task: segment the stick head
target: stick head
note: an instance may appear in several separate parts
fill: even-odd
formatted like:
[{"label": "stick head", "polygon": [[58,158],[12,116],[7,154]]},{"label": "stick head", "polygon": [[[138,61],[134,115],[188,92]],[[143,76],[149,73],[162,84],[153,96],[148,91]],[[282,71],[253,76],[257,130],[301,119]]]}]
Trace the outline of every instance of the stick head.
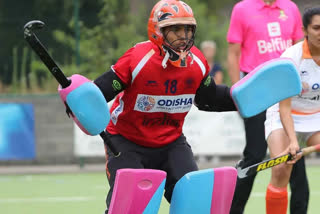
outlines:
[{"label": "stick head", "polygon": [[239,178],[241,179],[247,177],[247,172],[249,169],[250,168],[246,168],[242,169],[241,167],[236,168],[237,170],[238,179]]},{"label": "stick head", "polygon": [[37,20],[32,20],[34,21],[30,21],[24,25],[24,36],[26,37],[31,36],[31,33],[32,35],[34,29],[39,29],[43,28],[44,24],[45,26],[44,22]]}]

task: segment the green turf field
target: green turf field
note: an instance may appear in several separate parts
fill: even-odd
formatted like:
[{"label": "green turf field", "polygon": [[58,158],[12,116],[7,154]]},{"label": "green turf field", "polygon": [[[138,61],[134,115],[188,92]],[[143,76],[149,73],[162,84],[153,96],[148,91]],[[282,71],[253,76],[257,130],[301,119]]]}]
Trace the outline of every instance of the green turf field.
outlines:
[{"label": "green turf field", "polygon": [[[92,214],[102,214],[104,210],[104,199],[107,192],[108,185],[105,176],[104,171],[100,173],[62,174],[26,175],[7,176],[5,175],[0,175],[0,213],[3,214]],[[270,170],[266,170],[258,174],[251,197],[246,209],[246,214],[261,214],[265,213],[264,202],[265,189],[268,183]],[[320,199],[320,186],[318,181],[320,177],[320,172],[319,167],[307,167],[308,174],[311,193],[309,207],[309,214],[318,214],[320,205],[316,204]],[[163,198],[159,214],[169,214],[169,205]]]}]

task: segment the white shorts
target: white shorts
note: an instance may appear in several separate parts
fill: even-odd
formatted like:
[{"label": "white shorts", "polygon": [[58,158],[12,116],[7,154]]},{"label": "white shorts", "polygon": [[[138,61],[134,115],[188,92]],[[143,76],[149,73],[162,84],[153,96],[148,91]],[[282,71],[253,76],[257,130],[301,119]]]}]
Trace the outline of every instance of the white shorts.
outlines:
[{"label": "white shorts", "polygon": [[[316,114],[304,115],[300,115],[292,114],[295,129],[298,139],[304,142],[305,142],[316,132],[320,131],[320,113],[314,113]],[[265,129],[265,139],[267,140],[272,131],[283,128],[280,118],[280,114],[278,111],[268,110],[266,114]]]}]

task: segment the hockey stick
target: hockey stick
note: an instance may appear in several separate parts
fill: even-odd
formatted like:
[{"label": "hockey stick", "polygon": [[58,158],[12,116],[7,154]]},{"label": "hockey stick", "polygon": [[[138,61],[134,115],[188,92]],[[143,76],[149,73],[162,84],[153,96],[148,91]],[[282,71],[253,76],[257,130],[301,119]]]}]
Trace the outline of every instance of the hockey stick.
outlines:
[{"label": "hockey stick", "polygon": [[24,37],[29,44],[32,48],[49,70],[51,73],[56,79],[60,85],[64,88],[68,87],[71,83],[71,81],[67,79],[63,72],[61,70],[54,61],[45,48],[34,33],[33,30],[38,29],[40,29],[44,27],[44,23],[40,21],[36,20],[35,21],[31,21],[24,25]]},{"label": "hockey stick", "polygon": [[[280,156],[266,160],[248,167],[242,169],[241,167],[237,168],[238,176],[240,179],[243,178],[247,177],[254,174],[266,169],[273,167],[282,163],[284,163],[290,160],[292,160],[292,155],[290,154],[287,154]],[[302,149],[297,153],[302,153],[302,156],[305,156],[311,153],[316,152],[320,152],[320,144],[316,144],[318,145],[307,147]]]},{"label": "hockey stick", "polygon": [[[64,88],[68,87],[71,83],[71,81],[66,77],[62,71],[55,62],[46,49],[39,40],[33,31],[39,29],[43,28],[45,24],[42,21],[36,20],[29,22],[25,24],[24,29],[24,37],[34,51],[40,58],[49,70],[51,74],[55,77],[59,84]],[[120,154],[116,149],[104,131],[103,130],[100,134],[100,135],[104,142],[116,156],[120,155]]]}]

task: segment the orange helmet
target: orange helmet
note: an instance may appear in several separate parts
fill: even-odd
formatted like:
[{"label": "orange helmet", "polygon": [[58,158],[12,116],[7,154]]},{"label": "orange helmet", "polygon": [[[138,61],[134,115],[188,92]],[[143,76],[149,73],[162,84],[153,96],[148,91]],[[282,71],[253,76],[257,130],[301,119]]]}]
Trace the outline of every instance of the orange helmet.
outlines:
[{"label": "orange helmet", "polygon": [[[196,25],[196,21],[193,14],[191,7],[184,2],[179,0],[161,0],[154,6],[151,12],[148,23],[148,34],[149,40],[156,44],[160,49],[162,53],[166,55],[162,64],[165,68],[167,59],[175,66],[179,67],[183,67],[187,65],[186,61],[186,57],[190,54],[189,50],[190,50],[194,43],[194,37]],[[193,33],[192,38],[187,40],[187,44],[184,50],[179,52],[179,51],[174,50],[174,47],[168,41],[163,34],[162,28],[174,25],[189,25],[193,27]]]}]

